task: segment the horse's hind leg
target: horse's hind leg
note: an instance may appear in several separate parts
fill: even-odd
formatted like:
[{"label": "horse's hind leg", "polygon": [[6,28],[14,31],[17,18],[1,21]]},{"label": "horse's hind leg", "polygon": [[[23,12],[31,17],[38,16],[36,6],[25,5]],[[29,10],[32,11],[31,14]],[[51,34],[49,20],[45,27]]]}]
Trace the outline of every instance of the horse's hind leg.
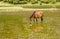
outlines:
[{"label": "horse's hind leg", "polygon": [[41,23],[43,20],[43,15],[41,18]]}]

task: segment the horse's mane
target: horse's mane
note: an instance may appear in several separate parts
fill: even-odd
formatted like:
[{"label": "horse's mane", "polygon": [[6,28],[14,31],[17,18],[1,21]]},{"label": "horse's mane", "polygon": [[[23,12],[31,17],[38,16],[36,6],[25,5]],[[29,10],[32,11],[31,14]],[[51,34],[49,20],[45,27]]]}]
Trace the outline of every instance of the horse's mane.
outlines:
[{"label": "horse's mane", "polygon": [[34,11],[32,15],[30,17],[31,19],[36,11]]}]

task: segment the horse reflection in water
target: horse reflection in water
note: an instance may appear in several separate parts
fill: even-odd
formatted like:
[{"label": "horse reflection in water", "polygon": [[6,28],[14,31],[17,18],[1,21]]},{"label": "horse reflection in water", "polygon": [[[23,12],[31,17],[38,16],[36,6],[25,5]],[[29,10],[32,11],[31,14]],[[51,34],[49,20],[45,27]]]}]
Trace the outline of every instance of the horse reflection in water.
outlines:
[{"label": "horse reflection in water", "polygon": [[36,21],[37,23],[39,18],[40,18],[42,23],[43,19],[43,15],[44,16],[42,11],[34,11],[32,15],[30,17],[29,16],[30,24],[33,19],[34,23]]}]

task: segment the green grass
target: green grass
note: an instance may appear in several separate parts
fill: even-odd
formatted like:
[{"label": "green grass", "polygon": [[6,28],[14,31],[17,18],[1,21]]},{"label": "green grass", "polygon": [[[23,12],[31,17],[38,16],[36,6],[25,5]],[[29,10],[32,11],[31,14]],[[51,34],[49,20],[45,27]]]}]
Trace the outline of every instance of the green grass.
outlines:
[{"label": "green grass", "polygon": [[5,7],[9,6],[10,7],[15,5],[7,3],[5,3],[7,2],[0,1],[0,7]]},{"label": "green grass", "polygon": [[35,9],[33,8],[37,9],[46,8],[51,8],[53,6],[48,6],[44,5],[46,6],[42,5],[35,5],[31,6],[21,6],[24,8],[32,8]]},{"label": "green grass", "polygon": [[[52,10],[54,11],[50,10],[52,11],[46,10],[45,12],[43,9],[44,15],[44,22],[43,23],[39,22],[41,23],[37,23],[29,24],[29,20],[28,19],[30,15],[31,15],[33,11],[15,11],[17,12],[13,11],[15,12],[8,12],[10,11],[5,12],[7,11],[1,12],[0,13],[0,39],[8,39],[6,38],[11,39],[29,39],[27,38],[34,39],[44,39],[42,38],[47,39],[60,39],[60,11],[55,10],[57,11]],[[35,32],[34,29],[37,27],[41,27],[44,28],[40,30],[42,31],[40,31]]]},{"label": "green grass", "polygon": [[16,4],[18,5],[11,4],[4,2],[1,1],[0,3],[0,7],[16,7],[16,6],[25,8],[29,8],[38,9],[36,8],[41,9],[52,8],[56,8],[60,9],[60,2],[58,2],[55,4],[41,4],[43,5],[35,4],[23,4],[25,5],[21,4]]},{"label": "green grass", "polygon": [[56,8],[60,9],[60,5],[57,5]]},{"label": "green grass", "polygon": [[48,5],[43,5],[45,4],[41,5],[32,5],[26,6],[22,6],[20,7],[27,8],[38,9],[45,9],[52,8],[56,8],[60,9],[60,5],[52,5],[54,4]]}]

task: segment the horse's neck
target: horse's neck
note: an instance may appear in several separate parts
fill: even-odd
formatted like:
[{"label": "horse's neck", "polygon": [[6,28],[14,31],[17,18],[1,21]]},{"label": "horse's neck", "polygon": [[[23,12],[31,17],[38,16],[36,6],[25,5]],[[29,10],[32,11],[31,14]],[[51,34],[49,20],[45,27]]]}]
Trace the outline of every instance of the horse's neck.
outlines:
[{"label": "horse's neck", "polygon": [[33,18],[36,11],[34,11],[32,15],[30,16],[31,20]]},{"label": "horse's neck", "polygon": [[33,19],[34,13],[30,16],[31,19],[32,17]]}]

